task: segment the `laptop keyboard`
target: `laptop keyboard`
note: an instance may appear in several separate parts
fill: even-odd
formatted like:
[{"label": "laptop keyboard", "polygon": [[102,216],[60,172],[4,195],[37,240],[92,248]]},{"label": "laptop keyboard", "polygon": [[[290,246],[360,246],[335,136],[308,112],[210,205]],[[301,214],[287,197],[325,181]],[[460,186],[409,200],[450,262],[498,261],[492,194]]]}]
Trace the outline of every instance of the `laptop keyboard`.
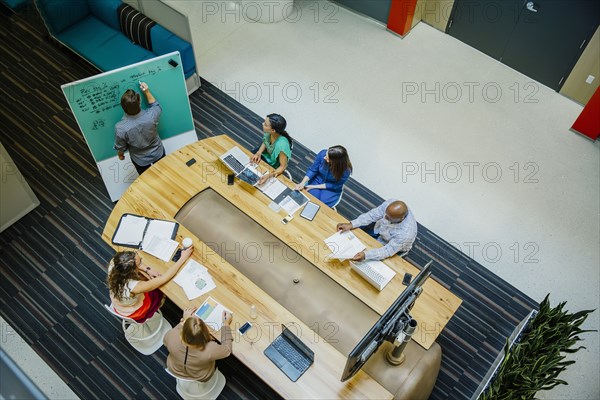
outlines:
[{"label": "laptop keyboard", "polygon": [[237,173],[239,173],[244,169],[244,165],[243,165],[231,154],[228,155],[224,157],[224,159],[229,166]]},{"label": "laptop keyboard", "polygon": [[272,346],[297,369],[300,371],[303,371],[310,366],[310,360],[301,353],[293,346],[289,343],[281,336],[280,336],[272,342]]}]

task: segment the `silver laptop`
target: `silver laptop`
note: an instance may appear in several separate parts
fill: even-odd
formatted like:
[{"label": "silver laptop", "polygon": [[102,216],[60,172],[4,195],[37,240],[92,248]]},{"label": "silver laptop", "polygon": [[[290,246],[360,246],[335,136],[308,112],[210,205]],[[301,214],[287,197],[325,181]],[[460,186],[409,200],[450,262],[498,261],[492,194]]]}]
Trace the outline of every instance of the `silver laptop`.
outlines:
[{"label": "silver laptop", "polygon": [[238,147],[234,145],[234,147],[219,157],[223,163],[232,171],[237,175],[241,173],[244,169],[250,162],[249,156],[245,153]]},{"label": "silver laptop", "polygon": [[218,158],[235,174],[235,176],[251,185],[255,186],[258,182],[261,176],[259,172],[250,162],[250,157],[238,147],[235,146]]}]

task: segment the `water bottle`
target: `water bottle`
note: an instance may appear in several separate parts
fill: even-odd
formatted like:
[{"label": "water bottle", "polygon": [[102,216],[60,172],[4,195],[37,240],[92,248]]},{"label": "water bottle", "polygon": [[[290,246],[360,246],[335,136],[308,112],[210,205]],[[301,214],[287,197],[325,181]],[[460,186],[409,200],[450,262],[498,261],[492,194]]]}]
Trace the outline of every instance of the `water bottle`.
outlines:
[{"label": "water bottle", "polygon": [[257,310],[256,306],[252,304],[250,307],[250,310],[249,315],[251,319],[253,319],[257,318]]}]

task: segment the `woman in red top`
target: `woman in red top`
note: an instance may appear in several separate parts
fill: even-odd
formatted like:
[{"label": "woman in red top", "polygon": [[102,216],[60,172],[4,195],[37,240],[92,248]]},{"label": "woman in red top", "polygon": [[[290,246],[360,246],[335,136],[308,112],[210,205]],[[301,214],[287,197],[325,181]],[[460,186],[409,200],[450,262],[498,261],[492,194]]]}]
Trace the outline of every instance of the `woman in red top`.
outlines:
[{"label": "woman in red top", "polygon": [[143,323],[159,309],[164,300],[164,295],[159,288],[174,277],[193,252],[193,246],[182,251],[180,259],[168,268],[164,274],[157,273],[143,263],[141,258],[137,252],[131,251],[117,252],[113,258],[108,268],[108,275],[107,279],[112,305],[118,314],[133,319],[139,323]]}]

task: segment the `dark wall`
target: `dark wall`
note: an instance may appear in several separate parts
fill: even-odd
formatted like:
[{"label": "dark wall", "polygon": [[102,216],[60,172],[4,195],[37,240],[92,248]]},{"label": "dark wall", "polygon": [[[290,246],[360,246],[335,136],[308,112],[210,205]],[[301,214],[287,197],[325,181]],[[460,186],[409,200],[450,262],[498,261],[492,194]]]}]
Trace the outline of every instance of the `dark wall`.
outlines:
[{"label": "dark wall", "polygon": [[391,4],[391,0],[335,0],[335,2],[345,6],[349,8],[362,13],[375,19],[387,24],[388,17]]}]

